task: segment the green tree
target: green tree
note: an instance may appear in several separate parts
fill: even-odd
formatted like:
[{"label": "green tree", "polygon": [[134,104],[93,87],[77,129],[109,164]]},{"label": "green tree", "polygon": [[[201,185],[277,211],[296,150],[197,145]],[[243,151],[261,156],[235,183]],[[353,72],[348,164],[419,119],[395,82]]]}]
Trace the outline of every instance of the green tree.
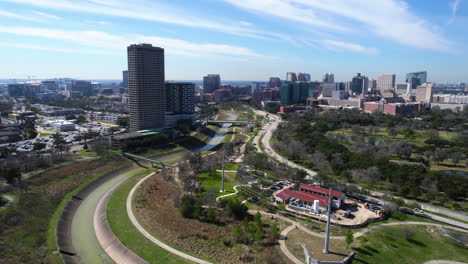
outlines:
[{"label": "green tree", "polygon": [[15,181],[15,179],[20,180],[21,180],[21,172],[19,168],[9,167],[5,167],[0,169],[0,178],[2,178],[9,184],[13,184]]},{"label": "green tree", "polygon": [[79,115],[76,119],[76,123],[79,124],[87,123],[85,122],[87,121],[85,116],[83,115]]},{"label": "green tree", "polygon": [[274,223],[270,225],[270,229],[271,237],[274,237],[272,238],[277,239],[279,236],[279,230],[280,232],[278,225],[275,223]]},{"label": "green tree", "polygon": [[264,237],[264,231],[262,225],[258,225],[257,223],[256,228],[254,235],[254,240],[258,242],[259,241],[261,241]]},{"label": "green tree", "polygon": [[117,124],[118,125],[122,127],[128,127],[129,125],[129,117],[119,117],[116,122]]},{"label": "green tree", "polygon": [[33,144],[33,150],[36,151],[44,149],[46,146],[46,144],[45,143],[37,142]]},{"label": "green tree", "polygon": [[192,218],[195,210],[194,207],[194,200],[191,196],[187,195],[185,195],[181,198],[180,203],[180,212],[183,218]]},{"label": "green tree", "polygon": [[231,234],[231,235],[234,240],[238,241],[242,238],[243,234],[243,230],[239,227],[241,226],[235,226],[232,231]]},{"label": "green tree", "polygon": [[451,157],[452,161],[455,166],[457,166],[457,165],[463,157],[462,154],[461,154],[458,152],[454,152]]},{"label": "green tree", "polygon": [[206,216],[208,221],[213,223],[214,222],[216,221],[216,209],[212,208],[209,208],[207,211],[207,216]]},{"label": "green tree", "polygon": [[66,142],[61,134],[57,133],[56,133],[52,135],[53,143],[54,148],[60,150],[62,153],[65,149],[65,146]]},{"label": "green tree", "polygon": [[347,247],[348,249],[353,242],[354,242],[354,239],[353,232],[350,230],[349,229],[346,235],[345,240]]}]

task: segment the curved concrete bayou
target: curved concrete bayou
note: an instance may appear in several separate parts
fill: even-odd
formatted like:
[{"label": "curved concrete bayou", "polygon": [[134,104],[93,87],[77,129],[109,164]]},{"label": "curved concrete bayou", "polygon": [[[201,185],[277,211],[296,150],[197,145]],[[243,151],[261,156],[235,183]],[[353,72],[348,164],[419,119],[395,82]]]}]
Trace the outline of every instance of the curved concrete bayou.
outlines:
[{"label": "curved concrete bayou", "polygon": [[[104,198],[106,194],[111,192],[114,187],[127,180],[133,176],[145,170],[141,168],[133,168],[120,173],[99,186],[94,190],[83,200],[73,216],[73,220],[71,224],[71,234],[73,246],[76,251],[76,256],[81,263],[114,263],[114,262],[101,246],[96,236],[94,225],[94,215],[100,201]],[[228,130],[231,124],[224,124],[219,130],[219,131],[206,145],[197,152],[209,151],[223,141],[224,137]],[[228,120],[234,120],[237,116],[233,115],[228,116]],[[125,262],[117,262],[121,264]]]}]

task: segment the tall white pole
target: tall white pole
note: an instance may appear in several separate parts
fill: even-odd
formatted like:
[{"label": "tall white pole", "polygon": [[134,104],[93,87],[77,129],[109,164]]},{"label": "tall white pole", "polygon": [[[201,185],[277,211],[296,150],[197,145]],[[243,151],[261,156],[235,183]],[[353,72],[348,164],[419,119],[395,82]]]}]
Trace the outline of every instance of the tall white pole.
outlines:
[{"label": "tall white pole", "polygon": [[323,250],[324,255],[329,253],[329,241],[330,231],[331,207],[331,191],[332,189],[330,187],[329,194],[328,209],[327,214],[327,218],[326,233],[325,242],[325,246]]},{"label": "tall white pole", "polygon": [[224,189],[224,184],[225,168],[225,148],[223,148],[222,155],[222,180],[221,189],[220,191],[222,192],[226,191]]}]

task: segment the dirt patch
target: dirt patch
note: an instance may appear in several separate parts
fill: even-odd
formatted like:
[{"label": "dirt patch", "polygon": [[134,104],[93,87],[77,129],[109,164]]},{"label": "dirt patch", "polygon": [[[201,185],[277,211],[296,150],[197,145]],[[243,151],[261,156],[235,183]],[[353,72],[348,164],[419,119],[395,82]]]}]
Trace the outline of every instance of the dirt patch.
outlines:
[{"label": "dirt patch", "polygon": [[[252,255],[251,263],[283,263],[282,259],[275,246],[263,247],[261,248],[257,245],[249,247],[245,246],[243,250],[239,250],[238,244],[234,243],[231,238],[232,229],[241,223],[219,214],[218,215],[219,224],[208,223],[193,219],[187,219],[182,217],[179,212],[178,205],[178,198],[181,194],[180,188],[174,183],[167,183],[157,175],[147,180],[136,194],[136,213],[144,225],[155,235],[172,246],[200,257],[207,258],[216,262],[229,264],[240,263],[245,263],[239,258],[247,253]],[[270,259],[276,259],[276,261],[271,262]]]}]

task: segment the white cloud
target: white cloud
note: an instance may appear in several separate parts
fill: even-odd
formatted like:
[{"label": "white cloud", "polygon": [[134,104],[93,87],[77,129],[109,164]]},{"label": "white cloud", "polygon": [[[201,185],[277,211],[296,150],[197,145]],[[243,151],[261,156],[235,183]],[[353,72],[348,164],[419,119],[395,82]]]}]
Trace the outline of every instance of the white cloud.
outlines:
[{"label": "white cloud", "polygon": [[272,57],[260,54],[248,48],[224,44],[204,43],[198,43],[172,38],[165,38],[153,36],[138,35],[128,36],[121,36],[113,35],[100,31],[85,31],[67,30],[43,28],[19,27],[10,27],[0,26],[0,33],[16,35],[54,39],[73,42],[80,45],[84,45],[98,48],[118,50],[122,53],[126,52],[124,48],[130,44],[143,42],[152,44],[158,46],[163,47],[167,53],[172,54],[191,56],[219,56],[230,57],[240,59],[271,59]]},{"label": "white cloud", "polygon": [[252,26],[252,23],[245,21],[240,21],[240,23],[239,21],[240,25],[245,26]]},{"label": "white cloud", "polygon": [[[452,43],[445,39],[439,32],[435,31],[433,25],[427,20],[417,16],[411,12],[407,3],[402,0],[326,0],[247,0],[243,1],[231,0],[223,0],[239,7],[256,12],[272,15],[319,28],[338,31],[343,30],[349,30],[353,31],[355,35],[372,33],[383,38],[397,42],[401,44],[418,48],[440,51],[451,51],[451,47]],[[361,32],[354,32],[352,28],[358,28]]]},{"label": "white cloud", "polygon": [[20,15],[18,14],[6,11],[0,10],[0,16],[12,18],[28,21],[37,22],[41,21],[40,20],[33,17]]},{"label": "white cloud", "polygon": [[57,52],[66,53],[71,53],[92,54],[110,54],[114,55],[119,54],[116,52],[110,52],[107,50],[100,50],[92,49],[94,50],[79,49],[61,48],[49,46],[41,45],[35,45],[20,43],[0,43],[0,46],[5,47],[19,48],[32,50],[45,51]]},{"label": "white cloud", "polygon": [[57,20],[61,20],[64,19],[60,17],[55,15],[42,12],[38,11],[31,11],[35,14],[43,17],[46,18]]},{"label": "white cloud", "polygon": [[77,12],[81,12],[143,20],[159,22],[211,30],[241,36],[262,39],[268,39],[277,38],[292,42],[290,38],[283,34],[261,30],[254,29],[241,25],[236,21],[225,21],[204,19],[202,16],[196,16],[190,11],[186,11],[182,6],[171,7],[155,1],[147,0],[134,0],[130,1],[126,0],[53,0],[0,0],[4,2],[10,2],[59,10],[65,10]]},{"label": "white cloud", "polygon": [[112,25],[112,22],[108,21],[100,21],[90,20],[86,20],[85,22],[90,24],[105,25]]},{"label": "white cloud", "polygon": [[334,51],[349,51],[373,55],[378,53],[378,50],[375,48],[371,48],[363,46],[359,44],[352,43],[340,41],[332,40],[321,40],[322,44],[328,49]]},{"label": "white cloud", "polygon": [[448,24],[453,24],[451,23],[455,22],[456,16],[456,14],[459,8],[461,1],[462,0],[453,0],[449,5],[450,8],[452,12],[451,17],[447,23]]}]

